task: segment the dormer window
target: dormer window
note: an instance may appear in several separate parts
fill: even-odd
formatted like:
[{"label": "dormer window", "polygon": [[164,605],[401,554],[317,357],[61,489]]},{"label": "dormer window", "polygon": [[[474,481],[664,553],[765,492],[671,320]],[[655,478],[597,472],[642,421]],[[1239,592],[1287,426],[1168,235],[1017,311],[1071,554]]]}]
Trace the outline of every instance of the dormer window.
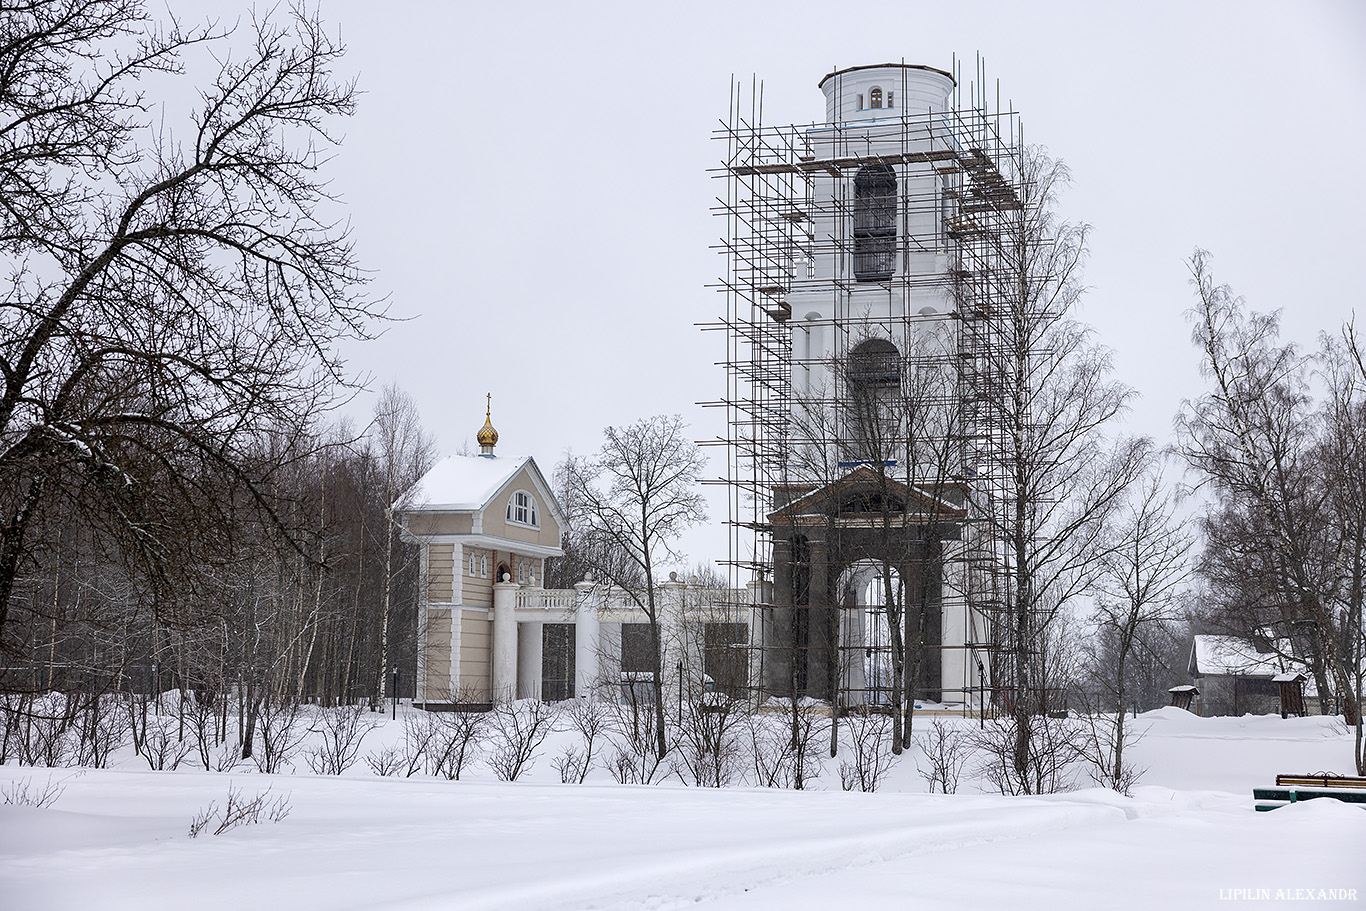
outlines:
[{"label": "dormer window", "polygon": [[534,498],[528,493],[521,490],[514,492],[507,505],[506,518],[511,523],[539,529],[539,518],[537,506]]},{"label": "dormer window", "polygon": [[870,88],[869,97],[869,107],[873,109],[880,109],[883,105],[883,93],[880,87],[874,87]]}]

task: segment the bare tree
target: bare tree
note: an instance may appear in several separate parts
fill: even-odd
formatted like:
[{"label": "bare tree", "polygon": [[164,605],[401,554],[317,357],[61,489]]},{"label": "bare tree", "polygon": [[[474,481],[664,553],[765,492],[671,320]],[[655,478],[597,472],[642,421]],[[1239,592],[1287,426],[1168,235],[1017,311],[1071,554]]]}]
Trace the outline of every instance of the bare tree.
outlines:
[{"label": "bare tree", "polygon": [[[361,292],[364,282],[320,171],[335,145],[335,124],[354,110],[355,87],[332,73],[344,50],[316,17],[301,10],[257,18],[239,34],[156,25],[138,0],[36,0],[8,6],[0,20],[0,245],[6,267],[0,298],[0,638],[6,655],[27,655],[29,642],[11,633],[16,585],[41,559],[57,516],[71,516],[166,598],[179,557],[190,551],[200,528],[210,544],[221,540],[241,508],[273,512],[260,480],[271,470],[259,457],[262,436],[321,408],[344,373],[334,345],[341,336],[364,336],[376,309]],[[143,94],[149,73],[174,81],[196,54],[221,64],[182,128]]]},{"label": "bare tree", "polygon": [[605,736],[608,726],[608,717],[599,703],[589,698],[577,698],[568,702],[564,709],[567,727],[579,734],[582,750],[575,746],[567,746],[553,762],[560,774],[562,783],[583,783],[598,759],[597,750]]},{"label": "bare tree", "polygon": [[[1326,340],[1322,355],[1330,388],[1325,405],[1316,414],[1309,385],[1310,358],[1279,338],[1278,314],[1251,314],[1227,286],[1215,283],[1208,254],[1198,250],[1189,262],[1197,295],[1192,336],[1212,388],[1200,398],[1186,403],[1178,420],[1181,450],[1189,464],[1225,504],[1202,523],[1208,540],[1200,571],[1214,586],[1216,601],[1244,601],[1245,635],[1270,625],[1296,658],[1310,664],[1322,697],[1334,690],[1347,723],[1357,727],[1358,745],[1362,742],[1361,608],[1363,519],[1357,492],[1361,465],[1361,351],[1349,324],[1340,341]],[[1358,770],[1366,774],[1366,756],[1359,747],[1354,754]]]},{"label": "bare tree", "polygon": [[1358,774],[1366,774],[1366,738],[1363,731],[1363,717],[1366,713],[1366,350],[1352,319],[1337,336],[1323,335],[1319,358],[1328,388],[1321,411],[1326,429],[1321,451],[1329,497],[1329,506],[1339,544],[1341,573],[1336,599],[1338,611],[1340,647],[1350,688],[1341,697],[1355,703],[1355,758]]},{"label": "bare tree", "polygon": [[1109,423],[1125,409],[1133,393],[1111,380],[1109,354],[1091,342],[1092,331],[1074,320],[1073,313],[1082,295],[1081,268],[1086,252],[1087,227],[1060,221],[1054,211],[1057,195],[1069,178],[1065,166],[1032,149],[1023,156],[1019,183],[1021,207],[1009,216],[992,252],[999,263],[996,286],[985,289],[967,282],[959,288],[961,312],[990,311],[989,342],[980,354],[982,375],[992,379],[979,390],[992,427],[992,442],[981,452],[978,472],[992,480],[991,500],[982,511],[990,539],[1000,546],[1006,582],[994,621],[1001,648],[992,667],[997,692],[1010,716],[1009,775],[1023,794],[1059,781],[1045,746],[1063,741],[1049,735],[1050,694],[1063,684],[1050,662],[1058,618],[1086,588],[1098,568],[1106,519],[1140,471],[1150,447],[1145,439],[1109,444],[1102,434]]},{"label": "bare tree", "polygon": [[839,767],[842,789],[848,791],[856,789],[863,792],[875,792],[882,783],[892,764],[892,755],[890,742],[892,719],[879,712],[858,712],[850,715],[847,720],[852,750],[851,761],[841,761]]},{"label": "bare tree", "polygon": [[318,743],[304,752],[305,759],[311,771],[319,775],[341,775],[357,761],[364,738],[375,728],[376,724],[366,718],[364,708],[359,705],[343,705],[320,710],[315,725],[316,732],[321,735]]},{"label": "bare tree", "polygon": [[821,769],[822,744],[828,740],[830,721],[828,711],[812,699],[803,697],[788,705],[780,705],[787,717],[772,712],[754,712],[747,714],[748,727],[755,783],[760,786],[804,790],[811,780],[819,776]]},{"label": "bare tree", "polygon": [[668,753],[663,693],[664,642],[660,602],[657,589],[660,562],[680,559],[672,545],[682,531],[705,520],[705,502],[696,485],[704,460],[697,446],[688,437],[680,415],[647,418],[622,428],[607,427],[602,448],[591,458],[567,457],[562,467],[570,523],[583,541],[585,558],[601,579],[619,588],[638,607],[648,622],[652,651],[651,671],[656,745],[659,757]]},{"label": "bare tree", "polygon": [[1178,519],[1160,473],[1154,471],[1133,487],[1130,498],[1118,515],[1112,536],[1102,556],[1102,573],[1096,584],[1095,607],[1092,619],[1096,632],[1093,642],[1112,646],[1103,653],[1092,648],[1091,677],[1105,700],[1092,715],[1093,757],[1101,783],[1126,794],[1136,775],[1123,754],[1132,736],[1126,728],[1125,710],[1129,702],[1129,674],[1139,652],[1148,646],[1150,631],[1176,621],[1180,615],[1180,596],[1192,570],[1187,559],[1194,541]]}]

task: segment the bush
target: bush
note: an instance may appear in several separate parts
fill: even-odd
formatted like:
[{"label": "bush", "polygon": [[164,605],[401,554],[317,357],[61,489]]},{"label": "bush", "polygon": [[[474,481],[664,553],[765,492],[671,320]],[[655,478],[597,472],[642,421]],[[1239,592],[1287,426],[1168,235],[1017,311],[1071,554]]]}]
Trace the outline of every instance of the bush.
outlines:
[{"label": "bush", "polygon": [[287,794],[270,801],[270,787],[250,798],[244,797],[242,791],[230,786],[226,803],[221,809],[216,803],[211,803],[192,819],[189,829],[189,837],[196,838],[205,830],[216,836],[241,826],[259,824],[264,816],[268,822],[282,822],[292,810]]},{"label": "bush", "polygon": [[921,741],[924,763],[917,761],[917,768],[929,784],[930,793],[935,793],[937,787],[940,793],[949,794],[956,793],[962,770],[971,753],[968,736],[963,730],[941,719],[932,721],[929,732]]},{"label": "bush", "polygon": [[321,710],[315,726],[322,736],[322,742],[304,753],[306,762],[315,775],[340,775],[355,763],[365,736],[377,725],[367,717],[365,709],[358,705],[344,705]]},{"label": "bush", "polygon": [[535,759],[546,737],[557,729],[558,711],[554,705],[536,700],[523,700],[497,705],[491,713],[490,723],[492,728],[493,751],[488,760],[489,765],[501,781],[514,781],[533,767]]},{"label": "bush", "polygon": [[841,787],[846,791],[857,790],[864,792],[876,792],[892,763],[891,742],[891,717],[881,712],[865,712],[848,714],[845,725],[849,732],[852,750],[852,762],[842,760],[840,764]]}]

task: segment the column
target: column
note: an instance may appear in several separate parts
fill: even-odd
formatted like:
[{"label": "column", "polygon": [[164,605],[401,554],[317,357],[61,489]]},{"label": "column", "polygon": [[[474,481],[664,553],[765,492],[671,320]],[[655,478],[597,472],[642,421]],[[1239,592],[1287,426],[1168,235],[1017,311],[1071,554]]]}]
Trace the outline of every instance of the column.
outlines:
[{"label": "column", "polygon": [[542,694],[543,642],[543,624],[538,622],[518,623],[519,648],[517,660],[518,672],[517,697],[521,699],[540,699]]},{"label": "column", "polygon": [[862,706],[867,703],[866,650],[866,628],[868,607],[864,600],[868,581],[863,572],[854,575],[855,596],[853,604],[844,606],[840,613],[844,649],[845,697],[850,705]]},{"label": "column", "polygon": [[829,577],[829,561],[828,543],[822,535],[810,538],[811,570],[809,619],[807,623],[806,688],[805,695],[818,699],[828,699],[832,672],[836,670],[833,645],[837,644],[838,626],[838,607],[832,595],[832,581]]},{"label": "column", "polygon": [[598,613],[598,595],[593,581],[586,579],[574,585],[576,593],[575,626],[575,698],[591,698],[601,681],[599,677],[599,667],[600,625]]},{"label": "column", "polygon": [[692,660],[688,631],[683,618],[685,583],[679,580],[676,572],[670,572],[668,581],[660,583],[656,606],[659,623],[662,681],[665,701],[674,706],[680,698],[680,682],[679,665],[682,663],[686,677],[685,691],[681,696],[692,697],[694,689],[700,692],[701,664]]},{"label": "column", "polygon": [[766,695],[787,696],[790,691],[794,641],[794,622],[792,578],[794,570],[791,539],[775,535],[773,546],[774,577],[769,595],[772,608],[765,617],[766,625],[763,637],[765,678],[762,682]]},{"label": "column", "polygon": [[492,702],[497,703],[505,702],[515,698],[517,681],[517,625],[515,613],[518,585],[510,580],[496,582],[493,586],[492,649]]},{"label": "column", "polygon": [[746,685],[749,692],[753,693],[757,687],[765,687],[766,681],[759,679],[763,664],[759,657],[767,646],[767,638],[765,634],[766,606],[772,602],[771,586],[760,572],[758,578],[746,584],[749,604],[748,633],[746,657]]}]

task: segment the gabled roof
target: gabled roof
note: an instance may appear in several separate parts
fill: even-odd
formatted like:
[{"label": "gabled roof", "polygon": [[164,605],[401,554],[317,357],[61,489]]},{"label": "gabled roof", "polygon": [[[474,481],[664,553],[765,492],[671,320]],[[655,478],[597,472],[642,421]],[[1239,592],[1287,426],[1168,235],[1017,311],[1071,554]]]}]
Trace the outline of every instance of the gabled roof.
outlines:
[{"label": "gabled roof", "polygon": [[1189,666],[1191,677],[1216,676],[1235,676],[1251,678],[1272,679],[1286,671],[1301,671],[1305,669],[1303,662],[1291,656],[1290,643],[1286,640],[1276,640],[1274,652],[1259,653],[1251,641],[1236,636],[1195,635]]},{"label": "gabled roof", "polygon": [[540,494],[552,511],[557,522],[564,527],[563,511],[531,456],[474,456],[452,455],[437,463],[394,505],[398,509],[411,512],[477,512],[489,506],[524,467],[528,467]]},{"label": "gabled roof", "polygon": [[[809,485],[793,486],[793,490],[806,490],[800,496],[771,513],[769,522],[791,521],[795,516],[834,513],[826,504],[850,491],[861,489],[876,489],[883,481],[870,465],[860,465],[827,485],[813,488]],[[887,477],[885,482],[889,491],[906,499],[908,505],[907,514],[933,515],[942,519],[959,520],[967,517],[967,511],[962,505],[956,505],[943,497],[935,496],[923,486]],[[941,490],[962,490],[962,484],[940,484]],[[909,504],[915,504],[919,509],[911,509]]]}]

